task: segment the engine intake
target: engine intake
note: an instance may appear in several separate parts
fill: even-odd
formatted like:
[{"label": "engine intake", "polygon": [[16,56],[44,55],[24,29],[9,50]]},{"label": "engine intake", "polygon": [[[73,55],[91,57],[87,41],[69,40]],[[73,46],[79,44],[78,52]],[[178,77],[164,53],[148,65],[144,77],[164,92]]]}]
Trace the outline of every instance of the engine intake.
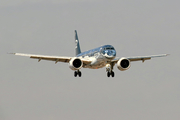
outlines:
[{"label": "engine intake", "polygon": [[124,71],[130,68],[130,61],[126,58],[122,58],[118,60],[120,61],[117,62],[117,68],[122,71]]},{"label": "engine intake", "polygon": [[73,70],[79,70],[81,67],[82,69],[83,63],[81,60],[81,59],[74,57],[76,58],[72,58],[69,62],[69,67]]}]

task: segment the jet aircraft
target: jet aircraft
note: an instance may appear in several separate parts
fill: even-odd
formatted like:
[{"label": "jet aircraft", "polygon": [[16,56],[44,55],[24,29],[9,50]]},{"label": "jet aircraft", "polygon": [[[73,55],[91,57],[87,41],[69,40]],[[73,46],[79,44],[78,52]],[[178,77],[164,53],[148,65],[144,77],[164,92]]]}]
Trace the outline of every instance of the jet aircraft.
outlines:
[{"label": "jet aircraft", "polygon": [[112,76],[113,78],[115,75],[115,74],[113,70],[114,65],[117,64],[117,68],[121,71],[124,71],[129,69],[131,65],[131,62],[136,61],[140,61],[144,62],[145,60],[149,60],[152,58],[160,57],[164,57],[168,55],[168,54],[153,55],[147,56],[126,57],[122,57],[120,58],[116,57],[116,52],[115,48],[111,45],[104,45],[97,48],[93,49],[83,52],[81,52],[80,45],[76,29],[75,32],[75,52],[76,56],[74,57],[55,56],[40,55],[32,54],[16,53],[12,53],[12,54],[20,56],[24,56],[29,57],[34,59],[38,59],[38,62],[42,61],[40,60],[45,60],[54,61],[56,65],[57,62],[62,62],[69,63],[69,65],[70,69],[74,71],[74,76],[77,77],[77,76],[81,77],[82,73],[81,73],[80,69],[83,68],[97,69],[105,67],[106,68],[107,76],[108,77]]}]

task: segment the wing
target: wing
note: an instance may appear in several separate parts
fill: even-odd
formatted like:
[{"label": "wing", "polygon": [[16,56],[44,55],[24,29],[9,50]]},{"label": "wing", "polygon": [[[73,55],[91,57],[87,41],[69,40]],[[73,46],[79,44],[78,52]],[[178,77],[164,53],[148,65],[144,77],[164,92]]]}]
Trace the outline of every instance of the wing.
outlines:
[{"label": "wing", "polygon": [[[146,60],[150,60],[151,58],[162,57],[168,56],[170,54],[162,54],[158,55],[154,55],[146,56],[142,56],[128,57],[124,57],[127,59],[131,61],[131,62],[134,61],[140,61],[144,62]],[[112,62],[116,62],[120,59],[118,58],[114,58],[116,59],[112,60]]]},{"label": "wing", "polygon": [[150,60],[151,58],[162,57],[168,56],[170,54],[161,54],[159,55],[155,55],[147,56],[143,56],[131,57],[127,57],[127,59],[129,59],[131,61],[140,61],[144,62],[146,60]]},{"label": "wing", "polygon": [[29,57],[34,59],[38,59],[38,62],[42,60],[56,61],[55,62],[55,63],[60,62],[69,62],[70,61],[72,57],[68,57],[58,56],[53,56],[39,55],[31,54],[17,53],[10,53],[12,54],[20,56],[24,56]]},{"label": "wing", "polygon": [[[63,62],[67,63],[74,57],[70,57],[58,56],[54,56],[40,55],[31,54],[17,53],[11,53],[9,54],[14,54],[15,55],[29,57],[34,59],[38,59],[38,63],[39,62],[42,60],[55,61],[55,63],[59,62]],[[80,59],[82,60],[84,64],[89,64],[93,61],[86,59]]]}]

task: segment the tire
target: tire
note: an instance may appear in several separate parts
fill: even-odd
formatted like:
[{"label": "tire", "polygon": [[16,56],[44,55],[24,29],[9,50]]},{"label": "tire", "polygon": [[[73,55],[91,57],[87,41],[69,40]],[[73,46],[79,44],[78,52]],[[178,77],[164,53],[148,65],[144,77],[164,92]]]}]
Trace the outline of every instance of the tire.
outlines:
[{"label": "tire", "polygon": [[77,77],[78,74],[75,70],[74,75],[74,77]]},{"label": "tire", "polygon": [[115,74],[112,70],[111,75],[113,78],[115,75]]},{"label": "tire", "polygon": [[107,77],[110,77],[111,73],[110,75],[110,72],[107,72]]},{"label": "tire", "polygon": [[80,72],[78,72],[79,77],[81,77],[82,73]]}]

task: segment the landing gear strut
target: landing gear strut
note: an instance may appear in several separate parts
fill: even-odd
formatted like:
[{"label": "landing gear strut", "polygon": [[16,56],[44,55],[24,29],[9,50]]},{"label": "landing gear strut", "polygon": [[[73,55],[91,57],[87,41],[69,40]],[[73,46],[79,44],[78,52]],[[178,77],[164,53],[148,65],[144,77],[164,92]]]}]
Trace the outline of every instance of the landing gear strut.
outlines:
[{"label": "landing gear strut", "polygon": [[75,71],[74,73],[74,77],[77,77],[78,74],[80,78],[82,74],[81,71],[77,70],[79,71]]}]

